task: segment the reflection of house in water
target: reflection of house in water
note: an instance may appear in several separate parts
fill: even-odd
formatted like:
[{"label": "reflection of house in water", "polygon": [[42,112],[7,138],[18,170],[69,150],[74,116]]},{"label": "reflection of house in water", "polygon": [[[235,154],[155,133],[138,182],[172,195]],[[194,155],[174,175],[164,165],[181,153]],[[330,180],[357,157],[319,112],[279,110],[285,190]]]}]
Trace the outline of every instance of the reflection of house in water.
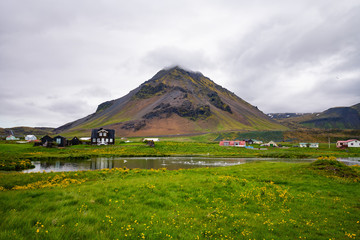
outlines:
[{"label": "reflection of house in water", "polygon": [[92,159],[91,164],[91,169],[93,170],[98,169],[102,169],[107,168],[112,169],[113,167],[114,160],[113,159],[105,158],[94,158],[96,159]]}]

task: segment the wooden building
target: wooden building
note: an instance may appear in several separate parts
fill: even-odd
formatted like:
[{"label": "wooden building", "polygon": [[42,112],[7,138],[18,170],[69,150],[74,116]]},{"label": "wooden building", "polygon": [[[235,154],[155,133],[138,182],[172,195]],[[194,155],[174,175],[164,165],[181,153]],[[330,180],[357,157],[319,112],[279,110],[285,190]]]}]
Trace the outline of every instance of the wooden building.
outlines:
[{"label": "wooden building", "polygon": [[77,138],[76,136],[74,137],[69,141],[70,145],[77,145],[81,144],[81,140],[80,142],[79,138]]},{"label": "wooden building", "polygon": [[59,147],[63,147],[67,146],[67,139],[64,137],[59,135],[53,138],[54,142],[56,142],[56,143]]},{"label": "wooden building", "polygon": [[99,145],[103,145],[114,144],[115,142],[115,130],[111,129],[105,129],[102,128],[98,129],[93,129],[92,131],[91,138],[91,142],[94,146],[96,144]]},{"label": "wooden building", "polygon": [[42,144],[49,143],[53,142],[54,141],[52,137],[51,139],[51,137],[47,135],[45,136],[40,139]]}]

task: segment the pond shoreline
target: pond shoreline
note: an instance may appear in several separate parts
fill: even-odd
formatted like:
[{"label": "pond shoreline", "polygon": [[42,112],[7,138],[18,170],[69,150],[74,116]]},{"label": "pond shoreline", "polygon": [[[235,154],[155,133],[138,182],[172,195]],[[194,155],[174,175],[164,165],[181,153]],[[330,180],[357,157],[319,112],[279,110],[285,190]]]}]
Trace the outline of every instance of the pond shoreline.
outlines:
[{"label": "pond shoreline", "polygon": [[[224,158],[218,157],[186,157],[182,156],[174,157],[175,156],[167,157],[150,157],[96,157],[73,161],[70,159],[53,159],[46,161],[33,161],[32,163],[36,168],[23,170],[24,173],[39,172],[43,171],[47,172],[88,171],[104,169],[122,168],[133,169],[161,169],[165,168],[168,170],[173,170],[194,168],[215,167],[221,167],[237,165],[255,162],[275,162],[298,163],[310,163],[316,160],[315,158],[310,158],[306,159],[300,158],[254,158],[228,157]],[[355,165],[360,164],[360,158],[354,159],[338,159],[348,165]]]}]

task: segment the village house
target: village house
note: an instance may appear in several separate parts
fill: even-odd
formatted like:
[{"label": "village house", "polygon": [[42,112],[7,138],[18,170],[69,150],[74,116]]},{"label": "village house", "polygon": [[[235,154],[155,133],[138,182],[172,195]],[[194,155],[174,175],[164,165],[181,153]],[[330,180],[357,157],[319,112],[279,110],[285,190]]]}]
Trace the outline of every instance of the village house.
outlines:
[{"label": "village house", "polygon": [[319,148],[319,143],[299,143],[299,146],[302,147]]},{"label": "village house", "polygon": [[251,139],[245,139],[244,142],[245,140],[246,144],[250,145],[254,144],[254,141]]},{"label": "village house", "polygon": [[222,146],[233,146],[240,147],[244,147],[246,146],[246,142],[244,141],[220,141],[219,145]]},{"label": "village house", "polygon": [[67,139],[64,137],[59,135],[55,137],[54,136],[53,140],[59,147],[63,147],[67,146]]},{"label": "village house", "polygon": [[254,139],[251,140],[253,140],[253,144],[263,144],[263,141]]},{"label": "village house", "polygon": [[337,141],[336,146],[338,148],[354,147],[360,147],[360,141],[356,139],[349,139],[351,140],[341,141]]},{"label": "village house", "polygon": [[53,142],[53,138],[51,138],[51,137],[47,135],[45,136],[40,139],[42,144],[49,143]]},{"label": "village house", "polygon": [[270,142],[260,145],[262,146],[275,147],[279,147],[278,146],[274,141],[270,141]]},{"label": "village house", "polygon": [[77,145],[81,144],[81,140],[80,142],[79,138],[77,138],[76,136],[74,137],[69,141],[70,145]]},{"label": "village house", "polygon": [[16,136],[10,135],[7,137],[6,136],[6,140],[9,141],[19,140],[21,139],[14,137]]},{"label": "village house", "polygon": [[306,148],[307,147],[307,143],[299,143],[299,147],[303,148],[304,146]]},{"label": "village house", "polygon": [[103,145],[114,144],[115,142],[115,130],[111,129],[105,129],[102,128],[98,129],[93,129],[92,131],[91,138],[91,142],[94,146],[96,144],[99,145]]},{"label": "village house", "polygon": [[26,135],[25,138],[26,141],[33,141],[37,140],[36,136],[34,135]]},{"label": "village house", "polygon": [[158,138],[145,138],[144,137],[143,142],[151,141],[155,142],[159,142],[161,140]]},{"label": "village house", "polygon": [[309,147],[312,148],[319,148],[319,143],[310,143]]}]

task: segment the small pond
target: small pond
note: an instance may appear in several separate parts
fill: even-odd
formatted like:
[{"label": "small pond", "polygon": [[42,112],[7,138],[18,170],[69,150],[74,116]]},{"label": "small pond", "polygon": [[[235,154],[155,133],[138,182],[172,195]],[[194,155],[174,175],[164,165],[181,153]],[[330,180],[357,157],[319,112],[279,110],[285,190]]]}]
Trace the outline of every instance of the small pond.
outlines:
[{"label": "small pond", "polygon": [[[146,169],[157,169],[164,168],[171,170],[207,167],[218,167],[238,165],[256,161],[286,162],[293,163],[313,162],[316,159],[289,159],[267,158],[213,158],[191,157],[148,157],[138,158],[130,157],[132,158],[117,157],[109,158],[99,157],[97,158],[93,158],[86,160],[67,160],[35,161],[31,162],[36,166],[32,169],[24,170],[24,173],[44,171],[48,172],[52,171],[56,172],[61,171],[73,171],[94,170],[108,168],[110,169],[115,168],[121,168],[125,167],[131,169],[135,168]],[[340,160],[349,165],[360,164],[360,158],[349,158]]]}]

